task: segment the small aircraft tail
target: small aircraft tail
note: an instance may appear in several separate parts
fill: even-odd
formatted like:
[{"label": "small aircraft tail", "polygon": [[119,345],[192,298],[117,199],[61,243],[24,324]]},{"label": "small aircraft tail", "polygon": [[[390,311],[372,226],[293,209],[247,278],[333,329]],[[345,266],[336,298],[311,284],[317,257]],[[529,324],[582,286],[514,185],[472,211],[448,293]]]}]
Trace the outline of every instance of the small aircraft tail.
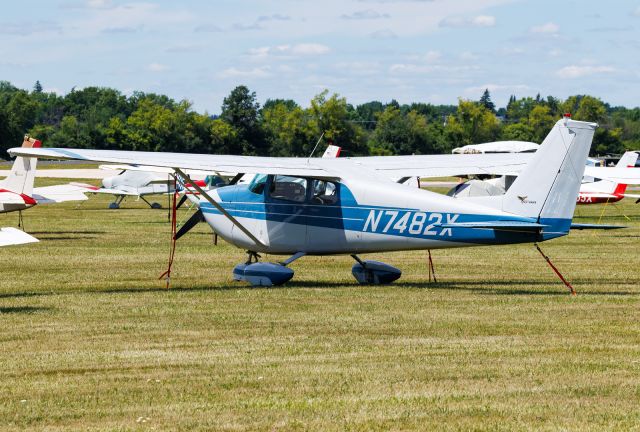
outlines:
[{"label": "small aircraft tail", "polygon": [[536,219],[540,223],[553,226],[553,231],[565,231],[569,230],[585,168],[586,161],[597,124],[571,120],[567,117],[557,122],[545,139],[533,158],[516,179],[504,196],[502,202],[502,211]]},{"label": "small aircraft tail", "polygon": [[629,151],[625,152],[616,165],[617,168],[630,168],[635,167],[635,165],[638,159],[638,152],[634,151]]},{"label": "small aircraft tail", "polygon": [[[35,173],[37,162],[37,158],[28,158],[17,156],[13,164],[10,173],[4,180],[0,182],[0,189],[4,189],[16,193],[31,196],[33,192]],[[26,135],[22,145],[23,148],[37,148],[41,146],[41,142]]]}]

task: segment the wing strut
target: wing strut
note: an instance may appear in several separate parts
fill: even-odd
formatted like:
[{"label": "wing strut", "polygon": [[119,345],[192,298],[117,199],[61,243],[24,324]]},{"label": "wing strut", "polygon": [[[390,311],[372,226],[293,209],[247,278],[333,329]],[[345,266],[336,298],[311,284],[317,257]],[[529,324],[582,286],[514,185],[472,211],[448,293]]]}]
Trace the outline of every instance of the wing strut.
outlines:
[{"label": "wing strut", "polygon": [[199,193],[212,205],[226,217],[230,221],[237,227],[254,242],[258,245],[266,248],[267,246],[257,238],[243,225],[235,218],[230,214],[217,202],[205,191],[195,182],[191,180],[191,178],[181,170],[178,168],[173,168],[177,174],[181,176],[192,187]]}]

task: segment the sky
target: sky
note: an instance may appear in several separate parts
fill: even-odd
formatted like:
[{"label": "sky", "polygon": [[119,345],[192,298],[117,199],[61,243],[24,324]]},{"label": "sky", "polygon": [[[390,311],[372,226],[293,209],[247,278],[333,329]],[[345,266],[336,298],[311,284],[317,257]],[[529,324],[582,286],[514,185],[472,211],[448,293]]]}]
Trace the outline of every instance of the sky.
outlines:
[{"label": "sky", "polygon": [[612,105],[640,106],[640,0],[557,0],[289,0],[269,1],[245,0],[140,0],[23,0],[3,3],[0,19],[0,79],[29,90],[38,79],[45,90],[63,94],[88,86],[113,87],[128,95],[135,91],[153,92],[191,101],[198,112],[219,113],[223,98],[241,83],[257,93],[258,102],[276,98],[293,99],[304,107],[324,88],[345,98],[354,105],[375,100],[382,102],[456,104],[459,98],[478,100],[486,87],[498,107],[505,106],[511,93],[519,97],[540,95],[564,98],[576,94],[591,94]]}]

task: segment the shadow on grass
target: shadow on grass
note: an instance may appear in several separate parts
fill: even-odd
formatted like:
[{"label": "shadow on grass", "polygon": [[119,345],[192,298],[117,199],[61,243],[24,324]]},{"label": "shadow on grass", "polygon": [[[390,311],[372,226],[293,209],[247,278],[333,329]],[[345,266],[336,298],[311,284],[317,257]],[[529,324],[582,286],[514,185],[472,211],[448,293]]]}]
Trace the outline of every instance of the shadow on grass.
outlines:
[{"label": "shadow on grass", "polygon": [[77,235],[75,234],[81,235],[85,235],[104,234],[108,231],[93,231],[85,230],[83,231],[40,231],[28,232],[32,235]]},{"label": "shadow on grass", "polygon": [[[414,282],[402,281],[387,285],[360,285],[354,282],[316,281],[294,281],[281,286],[263,287],[254,287],[245,283],[236,283],[214,286],[202,284],[187,287],[175,285],[168,289],[163,287],[126,287],[122,288],[66,290],[60,291],[7,293],[0,294],[0,298],[13,298],[78,294],[133,294],[164,293],[171,294],[203,292],[219,292],[239,290],[264,291],[281,290],[311,289],[330,290],[337,289],[370,290],[388,287],[400,290],[413,290],[411,289],[450,291],[454,293],[458,291],[476,293],[483,295],[508,296],[570,296],[569,291],[559,282],[525,280],[515,281],[491,281],[437,282]],[[640,291],[607,291],[581,290],[579,286],[575,288],[578,295],[640,297]],[[622,281],[618,283],[628,283],[628,281]]]},{"label": "shadow on grass", "polygon": [[0,314],[30,314],[38,312],[47,311],[52,309],[48,307],[43,307],[21,306],[15,307],[0,307]]}]

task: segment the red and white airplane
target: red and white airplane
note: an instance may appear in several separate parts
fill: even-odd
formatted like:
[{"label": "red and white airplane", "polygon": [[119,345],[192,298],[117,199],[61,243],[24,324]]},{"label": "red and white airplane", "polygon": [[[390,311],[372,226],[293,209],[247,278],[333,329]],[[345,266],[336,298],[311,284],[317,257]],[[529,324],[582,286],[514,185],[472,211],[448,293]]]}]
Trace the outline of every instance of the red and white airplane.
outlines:
[{"label": "red and white airplane", "polygon": [[[79,187],[71,185],[59,185],[34,188],[35,173],[37,158],[17,157],[7,177],[0,181],[0,213],[5,213],[29,209],[37,204],[56,203],[68,201],[86,200],[87,198]],[[37,239],[15,228],[0,228],[0,246],[37,242]],[[36,148],[41,147],[41,141],[25,136],[22,148]]]},{"label": "red and white airplane", "polygon": [[[601,179],[596,179],[591,182],[584,182],[581,186],[577,201],[578,204],[591,204],[612,203],[617,202],[626,197],[636,198],[640,198],[640,195],[630,194],[625,193],[627,188],[627,184],[619,183],[613,181]],[[624,154],[616,165],[616,168],[634,168],[638,157],[638,152],[634,151],[629,151]]]}]

